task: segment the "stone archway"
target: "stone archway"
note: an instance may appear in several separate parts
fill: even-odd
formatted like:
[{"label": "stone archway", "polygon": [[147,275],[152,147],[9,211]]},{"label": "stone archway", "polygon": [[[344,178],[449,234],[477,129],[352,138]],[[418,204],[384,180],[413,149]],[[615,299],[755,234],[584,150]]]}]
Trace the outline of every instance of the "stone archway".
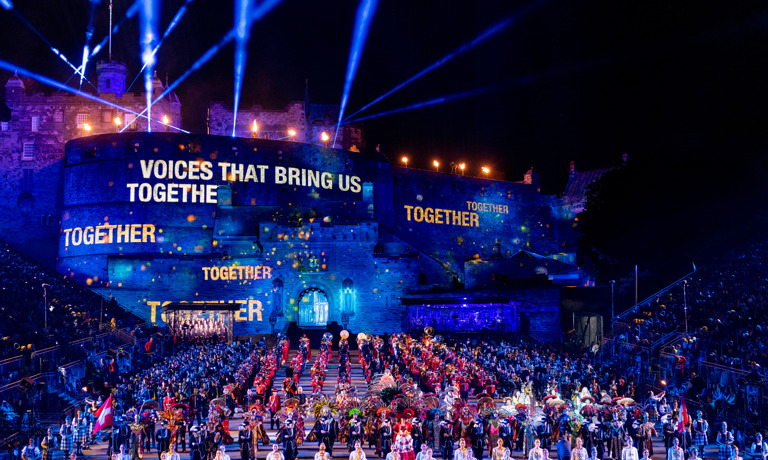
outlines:
[{"label": "stone archway", "polygon": [[298,298],[298,323],[299,327],[323,327],[327,325],[329,321],[329,317],[330,303],[328,297],[324,291],[318,288],[309,288],[301,292]]}]

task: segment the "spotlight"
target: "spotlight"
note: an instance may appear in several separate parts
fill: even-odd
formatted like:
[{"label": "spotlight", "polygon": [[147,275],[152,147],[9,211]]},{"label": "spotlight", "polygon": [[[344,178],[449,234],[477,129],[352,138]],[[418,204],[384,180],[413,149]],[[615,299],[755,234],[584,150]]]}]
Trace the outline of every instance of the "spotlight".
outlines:
[{"label": "spotlight", "polygon": [[89,123],[85,123],[83,124],[83,128],[86,132],[90,132],[92,129],[91,125]]},{"label": "spotlight", "polygon": [[321,137],[321,138],[325,145],[325,147],[328,147],[329,136],[326,132],[322,132]]},{"label": "spotlight", "polygon": [[289,129],[288,131],[288,135],[291,137],[292,141],[295,141],[296,131],[293,129]]},{"label": "spotlight", "polygon": [[464,171],[466,166],[465,167],[465,163],[461,163],[459,166],[460,171],[461,169],[461,174],[464,175]]},{"label": "spotlight", "polygon": [[482,171],[488,178],[490,171],[490,169],[486,167],[482,167]]},{"label": "spotlight", "polygon": [[168,125],[170,121],[167,115],[163,115],[162,120],[163,124],[165,125],[164,127],[164,131],[168,132]]},{"label": "spotlight", "polygon": [[119,127],[121,126],[122,122],[120,118],[121,117],[115,117],[114,120],[113,120],[116,127],[116,132],[119,132]]},{"label": "spotlight", "polygon": [[435,165],[436,171],[439,171],[439,163],[436,159],[435,161],[434,159],[433,163],[434,167]]},{"label": "spotlight", "polygon": [[253,121],[252,130],[252,137],[254,138],[258,138],[258,125],[256,120]]},{"label": "spotlight", "polygon": [[407,169],[408,159],[408,158],[404,156],[401,160],[404,164]]},{"label": "spotlight", "polygon": [[660,383],[662,386],[666,386],[666,384],[667,384],[665,380],[661,380]]}]

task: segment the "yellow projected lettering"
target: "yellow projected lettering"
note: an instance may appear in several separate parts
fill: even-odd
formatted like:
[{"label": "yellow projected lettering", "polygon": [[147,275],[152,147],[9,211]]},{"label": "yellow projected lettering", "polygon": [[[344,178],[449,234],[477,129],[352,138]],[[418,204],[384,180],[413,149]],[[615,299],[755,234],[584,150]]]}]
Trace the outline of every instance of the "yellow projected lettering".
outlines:
[{"label": "yellow projected lettering", "polygon": [[216,266],[210,267],[202,267],[204,275],[204,280],[211,280],[216,281],[221,280],[225,281],[230,280],[252,280],[271,279],[271,272],[272,268],[267,266],[237,266],[233,265],[221,267]]},{"label": "yellow projected lettering", "polygon": [[140,243],[155,242],[155,225],[148,224],[113,225],[106,224],[96,226],[78,227],[67,229],[61,229],[65,237],[65,247],[69,246],[71,242],[73,246],[85,245],[118,243]]},{"label": "yellow projected lettering", "polygon": [[411,221],[446,225],[470,227],[479,227],[479,215],[475,212],[464,211],[436,208],[404,205],[407,221]]}]

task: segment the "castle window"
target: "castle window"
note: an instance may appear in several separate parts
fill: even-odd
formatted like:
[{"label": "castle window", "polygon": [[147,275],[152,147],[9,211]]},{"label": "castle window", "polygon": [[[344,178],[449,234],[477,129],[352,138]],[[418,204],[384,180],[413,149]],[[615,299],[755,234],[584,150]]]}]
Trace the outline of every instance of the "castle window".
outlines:
[{"label": "castle window", "polygon": [[137,123],[135,123],[136,115],[132,113],[126,113],[125,116],[125,123],[129,130],[134,131],[137,129]]},{"label": "castle window", "polygon": [[102,111],[102,122],[107,123],[112,123],[113,121],[113,112],[110,110],[106,110]]},{"label": "castle window", "polygon": [[56,111],[54,114],[54,122],[61,123],[59,122],[63,122],[63,112],[59,111]]},{"label": "castle window", "polygon": [[35,153],[34,143],[28,142],[30,143],[24,143],[23,145],[22,160],[28,161],[30,160],[34,160],[34,151]]},{"label": "castle window", "polygon": [[5,121],[1,122],[0,123],[0,131],[2,131],[4,132],[9,130],[9,122]]},{"label": "castle window", "polygon": [[89,118],[87,113],[78,113],[76,116],[76,127],[79,128],[83,128],[85,124],[89,123]]},{"label": "castle window", "polygon": [[110,89],[111,85],[111,79],[107,78],[105,82],[105,85],[106,89]]},{"label": "castle window", "polygon": [[22,186],[22,191],[31,191],[33,186],[33,169],[23,169]]},{"label": "castle window", "polygon": [[39,131],[40,123],[40,117],[38,116],[32,116],[31,121],[31,130],[35,132]]}]

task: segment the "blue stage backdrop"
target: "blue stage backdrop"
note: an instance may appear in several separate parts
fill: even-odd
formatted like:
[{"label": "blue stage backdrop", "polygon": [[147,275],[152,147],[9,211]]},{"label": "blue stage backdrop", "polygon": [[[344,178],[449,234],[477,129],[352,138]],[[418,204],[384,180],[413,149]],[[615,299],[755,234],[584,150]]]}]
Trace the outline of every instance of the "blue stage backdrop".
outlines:
[{"label": "blue stage backdrop", "polygon": [[119,303],[149,321],[162,324],[162,306],[169,302],[231,302],[241,305],[235,316],[236,336],[284,330],[292,320],[302,327],[323,327],[334,321],[352,330],[376,333],[399,330],[405,326],[405,309],[399,300],[409,293],[464,284],[464,263],[474,257],[507,257],[523,249],[565,259],[574,253],[576,240],[571,219],[560,216],[558,199],[538,193],[534,184],[514,183],[393,167],[377,153],[358,153],[293,142],[168,133],[125,133],[80,138],[67,143],[58,270],[117,299]]}]

